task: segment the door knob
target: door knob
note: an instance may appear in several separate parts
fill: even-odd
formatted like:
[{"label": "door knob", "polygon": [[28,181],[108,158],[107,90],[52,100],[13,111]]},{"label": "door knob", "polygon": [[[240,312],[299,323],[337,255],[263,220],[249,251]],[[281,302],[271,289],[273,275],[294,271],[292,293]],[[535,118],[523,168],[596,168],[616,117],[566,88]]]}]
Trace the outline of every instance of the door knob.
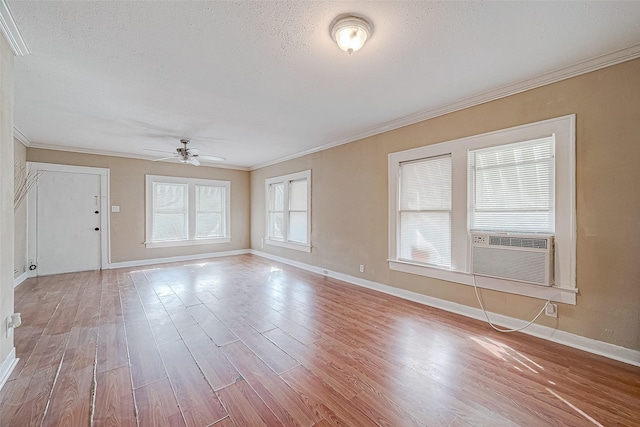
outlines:
[{"label": "door knob", "polygon": [[99,214],[99,210],[98,212],[96,209],[95,214]]},{"label": "door knob", "polygon": [[93,230],[98,231],[99,231],[99,228],[97,227]]}]

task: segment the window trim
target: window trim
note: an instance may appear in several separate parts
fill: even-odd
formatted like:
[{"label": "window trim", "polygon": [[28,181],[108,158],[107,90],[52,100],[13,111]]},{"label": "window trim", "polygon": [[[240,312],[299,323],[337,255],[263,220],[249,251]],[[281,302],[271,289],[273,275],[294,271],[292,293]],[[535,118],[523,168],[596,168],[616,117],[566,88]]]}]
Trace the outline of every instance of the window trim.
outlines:
[{"label": "window trim", "polygon": [[[273,177],[265,179],[265,224],[264,243],[268,245],[276,246],[310,253],[312,248],[311,243],[311,170],[306,170],[298,172],[280,176]],[[301,243],[288,240],[289,206],[289,189],[291,181],[298,181],[300,180],[306,180],[307,184],[307,243]],[[274,239],[269,237],[269,215],[270,193],[270,185],[280,183],[284,183],[284,205],[283,216],[284,232],[283,240]]]},{"label": "window trim", "polygon": [[[388,154],[389,191],[389,251],[388,255],[389,269],[467,285],[473,285],[474,276],[470,274],[470,249],[467,219],[468,213],[468,150],[534,139],[555,133],[555,201],[556,205],[555,230],[556,247],[555,256],[555,285],[548,287],[493,278],[477,276],[475,280],[478,287],[561,302],[576,305],[576,224],[575,191],[575,114],[430,145]],[[452,240],[451,244],[452,258],[451,270],[398,259],[398,247],[399,169],[400,163],[422,158],[433,157],[450,153],[452,157]]]},{"label": "window trim", "polygon": [[[145,230],[145,248],[175,247],[224,243],[231,242],[231,227],[230,206],[231,202],[230,181],[167,176],[153,175],[145,175],[145,219],[146,223]],[[158,183],[181,184],[187,185],[187,239],[164,241],[155,241],[151,240],[152,235],[153,217],[153,183]],[[223,237],[205,238],[196,238],[196,187],[197,185],[204,186],[213,186],[225,188],[225,207],[224,211],[225,219],[225,234]]]}]

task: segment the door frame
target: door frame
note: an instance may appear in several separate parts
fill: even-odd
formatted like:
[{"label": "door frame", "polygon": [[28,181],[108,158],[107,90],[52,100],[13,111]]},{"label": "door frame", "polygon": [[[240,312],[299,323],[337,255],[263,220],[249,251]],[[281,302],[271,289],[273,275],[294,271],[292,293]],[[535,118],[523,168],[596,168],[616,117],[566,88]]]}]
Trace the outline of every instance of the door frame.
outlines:
[{"label": "door frame", "polygon": [[[78,173],[96,175],[100,176],[100,211],[105,214],[100,216],[100,260],[101,270],[109,269],[110,261],[110,215],[108,209],[110,202],[109,185],[110,169],[106,168],[79,166],[60,164],[54,164],[35,162],[27,162],[32,171],[51,172]],[[33,260],[37,267],[38,261],[37,256],[37,191],[30,191],[27,197],[27,269],[28,269]],[[26,270],[30,277],[39,275],[36,267],[36,271]]]}]

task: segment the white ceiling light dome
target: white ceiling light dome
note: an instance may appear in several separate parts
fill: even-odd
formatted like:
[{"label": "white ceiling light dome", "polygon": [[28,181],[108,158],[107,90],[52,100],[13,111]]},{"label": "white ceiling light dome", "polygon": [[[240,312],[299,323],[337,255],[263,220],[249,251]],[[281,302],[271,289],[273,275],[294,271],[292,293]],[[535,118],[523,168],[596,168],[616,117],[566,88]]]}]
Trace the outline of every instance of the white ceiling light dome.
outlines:
[{"label": "white ceiling light dome", "polygon": [[342,50],[350,54],[360,49],[373,34],[373,24],[367,18],[351,14],[344,14],[335,18],[331,24],[330,29],[330,33],[333,39]]}]

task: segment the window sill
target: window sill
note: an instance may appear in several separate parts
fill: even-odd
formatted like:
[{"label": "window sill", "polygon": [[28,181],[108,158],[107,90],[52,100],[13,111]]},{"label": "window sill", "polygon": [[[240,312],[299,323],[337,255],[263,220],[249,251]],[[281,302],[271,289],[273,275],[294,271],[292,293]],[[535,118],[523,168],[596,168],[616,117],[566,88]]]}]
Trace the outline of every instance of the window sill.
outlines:
[{"label": "window sill", "polygon": [[184,240],[169,241],[147,242],[144,243],[146,248],[152,248],[175,247],[186,246],[203,245],[225,243],[231,242],[231,238],[215,238],[211,239]]},{"label": "window sill", "polygon": [[[565,288],[553,286],[542,286],[500,279],[481,276],[475,276],[477,288],[494,290],[509,293],[574,305],[576,304],[576,295],[578,291],[576,288]],[[390,269],[396,271],[423,276],[466,285],[473,286],[474,276],[468,273],[450,270],[441,269],[420,264],[396,260],[388,260]]]},{"label": "window sill", "polygon": [[282,247],[295,250],[311,253],[311,246],[307,244],[289,242],[265,239],[265,244],[269,245]]}]

